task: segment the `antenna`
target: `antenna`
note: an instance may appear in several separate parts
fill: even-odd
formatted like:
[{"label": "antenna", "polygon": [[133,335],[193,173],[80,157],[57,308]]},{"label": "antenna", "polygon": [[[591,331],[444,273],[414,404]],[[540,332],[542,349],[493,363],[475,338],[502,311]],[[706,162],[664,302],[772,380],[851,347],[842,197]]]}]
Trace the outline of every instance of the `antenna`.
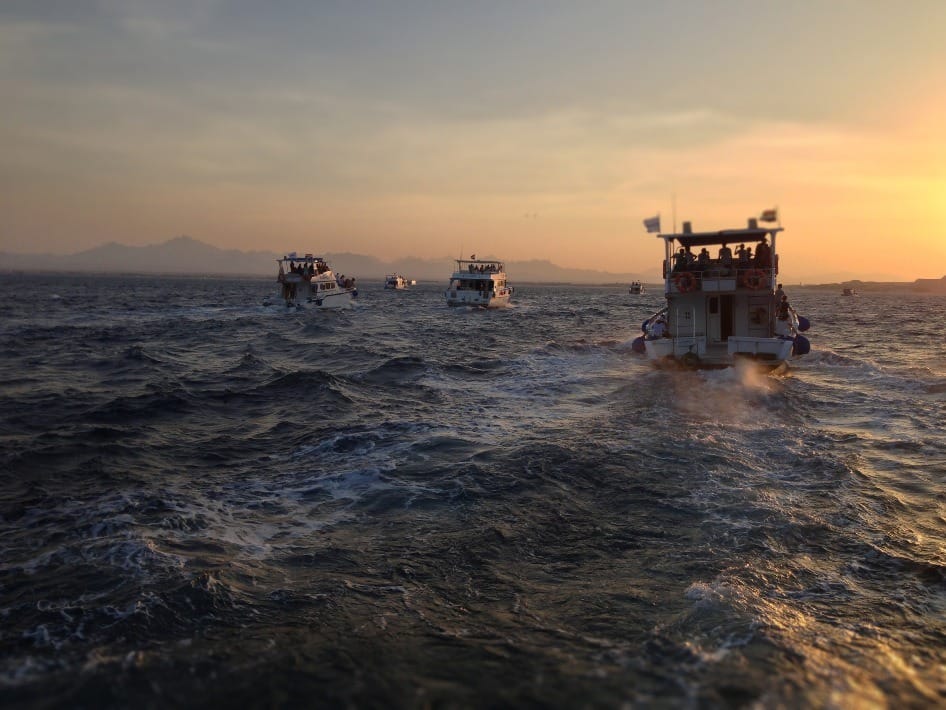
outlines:
[{"label": "antenna", "polygon": [[676,195],[674,191],[672,194],[672,211],[673,233],[676,233],[677,230],[676,225]]}]

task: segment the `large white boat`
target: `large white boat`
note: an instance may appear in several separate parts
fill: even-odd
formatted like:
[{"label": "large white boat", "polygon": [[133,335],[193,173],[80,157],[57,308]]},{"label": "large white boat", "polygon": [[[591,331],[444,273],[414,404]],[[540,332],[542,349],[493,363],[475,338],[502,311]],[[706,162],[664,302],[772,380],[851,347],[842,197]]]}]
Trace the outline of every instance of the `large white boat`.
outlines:
[{"label": "large white boat", "polygon": [[276,260],[279,268],[277,279],[279,284],[278,294],[287,306],[321,308],[336,308],[349,306],[357,293],[355,279],[335,274],[323,258],[309,254],[299,257],[295,253],[291,253]]},{"label": "large white boat", "polygon": [[[693,233],[689,222],[684,222],[682,233],[657,234],[666,243],[663,267],[666,307],[643,322],[644,335],[635,340],[632,347],[656,363],[706,368],[731,366],[741,359],[748,359],[773,368],[783,365],[789,358],[809,352],[811,343],[798,331],[808,330],[808,320],[798,317],[785,297],[775,289],[779,265],[775,242],[783,227],[759,227],[756,219],[749,219],[747,228]],[[708,247],[712,247],[717,254],[711,256]]]},{"label": "large white boat", "polygon": [[645,289],[644,284],[640,281],[633,281],[629,287],[629,294],[635,295],[639,295],[644,293]]},{"label": "large white boat", "polygon": [[506,275],[503,263],[493,260],[477,260],[474,255],[468,260],[456,259],[456,269],[452,275],[447,289],[444,295],[449,306],[466,306],[486,308],[504,307],[509,304],[513,289],[507,285]]}]

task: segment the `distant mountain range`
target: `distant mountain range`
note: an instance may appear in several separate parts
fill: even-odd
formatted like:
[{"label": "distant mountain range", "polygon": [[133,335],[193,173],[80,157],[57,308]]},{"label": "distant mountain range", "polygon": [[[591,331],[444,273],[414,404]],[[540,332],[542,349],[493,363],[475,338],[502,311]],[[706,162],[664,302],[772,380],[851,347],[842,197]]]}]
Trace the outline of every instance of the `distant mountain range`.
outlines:
[{"label": "distant mountain range", "polygon": [[[101,272],[226,275],[274,275],[276,271],[275,259],[285,255],[259,251],[248,252],[218,248],[187,236],[181,236],[160,244],[144,246],[129,246],[113,242],[88,250],[69,255],[0,253],[0,270],[8,271]],[[407,258],[388,263],[371,256],[349,253],[316,254],[324,257],[336,272],[363,280],[382,279],[385,274],[396,273],[421,281],[445,281],[455,268],[454,258],[446,257],[435,259]],[[505,261],[506,269],[512,282],[555,282],[588,284],[619,283],[649,279],[646,275],[638,273],[618,273],[562,267],[546,260],[529,260],[518,262]]]},{"label": "distant mountain range", "polygon": [[[129,246],[114,242],[70,255],[0,253],[0,271],[90,272],[273,276],[276,270],[275,260],[285,254],[218,248],[187,236],[181,236],[159,244],[144,246]],[[454,258],[424,259],[412,257],[388,262],[369,256],[345,252],[321,254],[337,273],[366,280],[382,279],[385,274],[395,273],[420,281],[445,281],[455,268]],[[638,272],[610,272],[562,267],[547,260],[505,261],[511,283],[564,283],[587,284],[629,283],[635,280],[654,283],[660,280],[657,275]],[[946,275],[941,279],[918,279],[913,282],[872,282],[850,281],[820,285],[820,287],[851,287],[868,291],[891,291],[907,289],[926,293],[946,293]],[[497,257],[480,255],[491,260]]]}]

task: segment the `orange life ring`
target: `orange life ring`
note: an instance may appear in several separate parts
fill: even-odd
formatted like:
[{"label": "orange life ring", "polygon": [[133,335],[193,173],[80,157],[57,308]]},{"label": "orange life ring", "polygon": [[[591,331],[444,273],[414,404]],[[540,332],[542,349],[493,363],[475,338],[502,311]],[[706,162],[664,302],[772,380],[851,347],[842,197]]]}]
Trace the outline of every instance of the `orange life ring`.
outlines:
[{"label": "orange life ring", "polygon": [[684,293],[694,291],[697,287],[698,283],[696,278],[692,272],[680,272],[674,277],[674,282],[679,292]]},{"label": "orange life ring", "polygon": [[752,269],[745,274],[743,278],[743,282],[745,286],[753,290],[760,290],[765,284],[765,276],[764,272],[758,269]]}]

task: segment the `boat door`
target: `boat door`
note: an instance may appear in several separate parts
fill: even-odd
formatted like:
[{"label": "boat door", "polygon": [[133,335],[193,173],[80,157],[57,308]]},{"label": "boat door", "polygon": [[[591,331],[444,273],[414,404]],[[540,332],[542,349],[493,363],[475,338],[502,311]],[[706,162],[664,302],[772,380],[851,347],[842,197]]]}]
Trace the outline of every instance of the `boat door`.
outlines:
[{"label": "boat door", "polygon": [[708,343],[725,343],[733,333],[733,317],[734,299],[732,295],[709,296],[707,306],[707,329]]}]

